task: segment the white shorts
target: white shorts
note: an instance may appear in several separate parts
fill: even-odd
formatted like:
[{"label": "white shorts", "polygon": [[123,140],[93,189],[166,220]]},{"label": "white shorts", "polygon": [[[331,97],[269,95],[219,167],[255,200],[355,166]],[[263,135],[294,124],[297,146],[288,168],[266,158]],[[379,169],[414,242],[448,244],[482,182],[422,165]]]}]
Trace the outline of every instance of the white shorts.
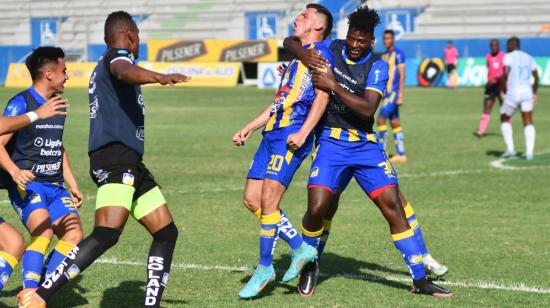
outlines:
[{"label": "white shorts", "polygon": [[504,101],[500,109],[500,113],[511,117],[520,106],[521,113],[522,112],[529,112],[533,111],[534,105],[534,101],[532,97],[527,99],[520,100],[510,99],[509,97],[505,97]]}]

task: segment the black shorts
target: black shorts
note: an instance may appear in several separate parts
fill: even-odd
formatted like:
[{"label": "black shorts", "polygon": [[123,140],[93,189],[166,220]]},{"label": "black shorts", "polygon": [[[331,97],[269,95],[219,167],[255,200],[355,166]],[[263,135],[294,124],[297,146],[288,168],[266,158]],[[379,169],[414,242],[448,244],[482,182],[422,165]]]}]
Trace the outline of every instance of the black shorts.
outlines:
[{"label": "black shorts", "polygon": [[159,186],[151,173],[142,162],[142,156],[135,150],[120,143],[113,143],[89,153],[90,161],[90,176],[94,182],[98,187],[110,183],[124,184],[133,186],[136,189],[133,197],[134,201],[155,187]]},{"label": "black shorts", "polygon": [[454,71],[455,69],[456,71],[456,65],[454,64],[447,64],[447,73],[450,73]]},{"label": "black shorts", "polygon": [[500,93],[502,89],[502,88],[499,82],[495,83],[493,83],[491,84],[487,83],[485,87],[484,97],[487,101],[489,99],[494,101],[498,97],[500,101]]}]

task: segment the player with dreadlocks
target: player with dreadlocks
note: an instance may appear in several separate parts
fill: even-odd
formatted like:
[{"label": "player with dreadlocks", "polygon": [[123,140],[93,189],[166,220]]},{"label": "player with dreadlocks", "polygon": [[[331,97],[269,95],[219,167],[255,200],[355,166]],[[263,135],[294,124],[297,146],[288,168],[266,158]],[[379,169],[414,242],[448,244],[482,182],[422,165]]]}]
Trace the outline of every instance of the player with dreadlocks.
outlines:
[{"label": "player with dreadlocks", "polygon": [[[350,179],[354,177],[361,187],[378,207],[390,225],[391,236],[396,247],[403,256],[413,279],[412,293],[447,297],[452,296],[451,292],[434,284],[427,279],[423,263],[422,250],[409,223],[400,199],[397,176],[384,150],[378,143],[378,139],[373,130],[374,116],[382,98],[388,81],[388,65],[371,52],[374,29],[380,22],[379,14],[364,5],[349,16],[349,27],[346,40],[334,40],[329,47],[335,56],[334,70],[313,74],[313,80],[316,87],[331,93],[325,121],[318,137],[308,185],[308,208],[302,222],[303,239],[311,246],[318,246],[325,227],[323,221],[334,197],[345,188]],[[306,296],[312,295],[315,289],[316,277],[312,279],[301,279],[297,289],[300,294]],[[292,39],[287,39],[284,44],[291,52],[296,49],[289,45],[295,45]],[[317,65],[323,65],[321,60]],[[313,270],[314,276],[318,270]]]}]

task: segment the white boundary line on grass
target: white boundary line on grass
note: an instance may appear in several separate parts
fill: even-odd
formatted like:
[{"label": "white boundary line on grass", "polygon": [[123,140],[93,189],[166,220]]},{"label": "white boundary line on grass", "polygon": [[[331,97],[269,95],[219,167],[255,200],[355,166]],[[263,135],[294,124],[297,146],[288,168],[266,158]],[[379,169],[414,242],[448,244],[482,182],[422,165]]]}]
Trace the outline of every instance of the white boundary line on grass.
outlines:
[{"label": "white boundary line on grass", "polygon": [[[541,294],[550,294],[550,288],[535,286],[529,286],[520,282],[515,282],[511,284],[502,284],[497,282],[487,281],[479,281],[473,280],[469,281],[449,280],[444,281],[439,281],[436,283],[443,285],[455,286],[467,288],[484,289],[512,291]],[[172,268],[187,270],[189,269],[206,271],[217,270],[233,272],[247,272],[253,270],[249,267],[241,266],[213,265],[190,264],[180,263],[173,263]],[[328,277],[365,280],[372,281],[392,281],[410,283],[412,279],[408,278],[395,276],[378,276],[366,274],[362,275],[343,273],[330,275],[325,273],[320,273],[320,277]],[[114,258],[100,258],[95,263],[111,265],[143,266],[147,265],[144,262],[121,260]]]}]

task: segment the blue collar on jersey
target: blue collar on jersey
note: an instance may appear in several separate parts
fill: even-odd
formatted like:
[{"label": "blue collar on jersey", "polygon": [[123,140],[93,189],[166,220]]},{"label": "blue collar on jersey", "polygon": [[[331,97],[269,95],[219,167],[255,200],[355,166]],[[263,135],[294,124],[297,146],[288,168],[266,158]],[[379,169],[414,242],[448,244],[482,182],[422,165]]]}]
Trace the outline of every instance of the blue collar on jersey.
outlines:
[{"label": "blue collar on jersey", "polygon": [[37,102],[39,105],[43,105],[46,101],[36,90],[34,87],[30,87],[28,90],[33,97]]},{"label": "blue collar on jersey", "polygon": [[361,60],[355,61],[355,62],[347,58],[347,45],[344,45],[343,49],[342,50],[342,57],[344,61],[348,64],[353,65],[357,64],[361,64],[367,61],[370,57],[372,53],[370,49],[367,54],[367,55],[360,59]]}]

